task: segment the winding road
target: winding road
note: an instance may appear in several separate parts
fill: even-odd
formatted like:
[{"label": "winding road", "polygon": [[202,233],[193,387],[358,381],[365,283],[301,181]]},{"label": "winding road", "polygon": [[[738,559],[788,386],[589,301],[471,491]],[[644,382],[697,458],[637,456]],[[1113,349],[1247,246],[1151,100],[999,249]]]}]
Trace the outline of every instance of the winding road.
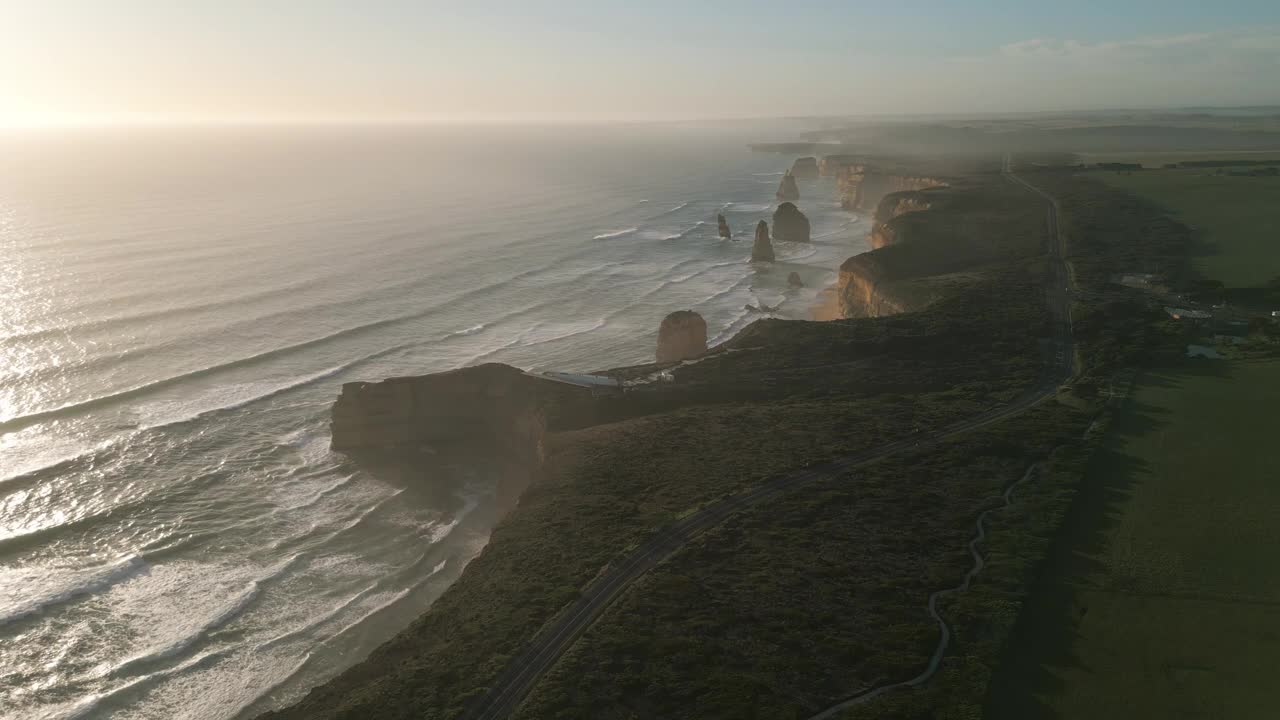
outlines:
[{"label": "winding road", "polygon": [[[1064,260],[1065,242],[1058,226],[1058,205],[1050,196],[1013,174],[1009,157],[1005,157],[1003,175],[1047,200],[1050,270],[1046,289],[1048,304],[1056,320],[1051,350],[1052,358],[1036,386],[1009,403],[913,439],[897,441],[823,465],[808,468],[770,479],[754,490],[723,498],[656,532],[651,538],[611,565],[584,589],[579,599],[542,629],[525,651],[511,661],[485,693],[472,702],[460,717],[470,720],[492,720],[509,716],[557,660],[634,581],[685,546],[690,540],[740,510],[760,504],[795,487],[818,479],[831,479],[861,465],[874,462],[904,451],[930,448],[950,438],[1015,416],[1056,393],[1059,385],[1075,373],[1070,317],[1071,277]],[[925,670],[910,681],[870,688],[825,710],[813,718],[827,718],[849,706],[864,702],[897,688],[924,684],[935,674],[950,640],[950,628],[936,610],[937,600],[944,594],[965,589],[984,563],[975,546],[985,537],[984,524],[989,509],[977,519],[977,536],[969,545],[976,562],[961,586],[936,592],[929,598],[929,613],[940,626],[941,638]],[[1007,506],[1014,488],[1032,477],[1034,465],[1021,480],[1008,488],[1003,496]]]}]

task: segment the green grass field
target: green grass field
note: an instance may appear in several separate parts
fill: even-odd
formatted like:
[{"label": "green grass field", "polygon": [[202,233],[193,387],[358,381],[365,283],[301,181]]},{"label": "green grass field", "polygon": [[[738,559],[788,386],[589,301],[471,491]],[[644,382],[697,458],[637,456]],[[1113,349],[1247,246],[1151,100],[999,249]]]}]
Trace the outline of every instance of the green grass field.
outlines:
[{"label": "green grass field", "polygon": [[987,716],[996,719],[1055,718],[1274,718],[1279,714],[1272,670],[1280,665],[1280,567],[1274,552],[1280,545],[1280,455],[1274,451],[1275,412],[1280,403],[1280,363],[1207,362],[1145,375],[1112,426],[1106,448],[1096,455],[1060,540],[1017,630],[1009,653],[992,687]]},{"label": "green grass field", "polygon": [[1187,225],[1203,233],[1210,253],[1195,259],[1195,266],[1207,276],[1233,287],[1257,287],[1280,275],[1280,177],[1242,177],[1215,174],[1206,169],[1150,170],[1126,175],[1102,172],[1099,177],[1112,185],[1152,200]]},{"label": "green grass field", "polygon": [[1128,163],[1139,163],[1148,168],[1162,168],[1165,164],[1194,161],[1229,160],[1275,160],[1280,162],[1280,151],[1270,150],[1213,150],[1209,151],[1174,151],[1162,152],[1150,151],[1082,153],[1077,154],[1078,161],[1088,165],[1113,162]]}]

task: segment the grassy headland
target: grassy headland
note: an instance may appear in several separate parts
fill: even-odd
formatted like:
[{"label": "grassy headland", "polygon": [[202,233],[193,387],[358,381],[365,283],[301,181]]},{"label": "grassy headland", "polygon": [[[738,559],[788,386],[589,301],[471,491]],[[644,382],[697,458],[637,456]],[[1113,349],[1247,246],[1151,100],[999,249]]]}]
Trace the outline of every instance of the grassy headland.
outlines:
[{"label": "grassy headland", "polygon": [[[755,323],[707,360],[675,371],[676,382],[630,394],[601,407],[594,425],[553,433],[545,476],[495,530],[488,547],[423,617],[364,661],[273,718],[450,718],[486,689],[508,661],[602,569],[664,524],[717,497],[759,484],[771,476],[930,430],[1006,402],[1037,381],[1051,329],[1043,291],[1044,201],[993,173],[974,173],[947,190],[953,201],[922,214],[939,229],[934,246],[950,258],[943,274],[965,272],[967,279],[921,311],[890,317],[820,323],[772,320]],[[936,627],[924,611],[928,592],[957,583],[971,565],[966,547],[975,517],[1034,462],[1050,462],[1042,479],[1028,486],[1015,508],[992,517],[991,564],[972,591],[951,598],[943,611],[955,614],[956,644],[930,692],[883,699],[896,708],[943,699],[977,705],[1030,574],[1042,555],[1081,465],[1081,436],[1097,404],[1088,398],[1068,404],[1046,403],[1019,417],[937,446],[796,489],[768,506],[740,513],[683,549],[624,594],[536,687],[519,717],[803,717],[871,684],[916,673],[936,642]],[[1140,299],[1120,294],[1104,319],[1084,323],[1084,355],[1124,365],[1154,342],[1141,332],[1148,308]],[[952,207],[989,216],[980,226]]]}]

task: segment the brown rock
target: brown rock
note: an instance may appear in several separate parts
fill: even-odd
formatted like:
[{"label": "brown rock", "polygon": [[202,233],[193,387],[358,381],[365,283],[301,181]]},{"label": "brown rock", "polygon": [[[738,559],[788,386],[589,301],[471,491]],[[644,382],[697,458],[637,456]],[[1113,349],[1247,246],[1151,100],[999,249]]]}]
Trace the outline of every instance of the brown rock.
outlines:
[{"label": "brown rock", "polygon": [[698,313],[688,310],[680,310],[672,313],[665,317],[660,326],[656,354],[657,362],[672,362],[699,357],[707,351],[707,326],[705,321]]},{"label": "brown rock", "polygon": [[771,262],[775,260],[775,255],[771,243],[768,225],[766,221],[762,220],[758,224],[756,230],[751,259],[753,262],[766,261]]},{"label": "brown rock", "polygon": [[793,176],[800,179],[815,179],[819,177],[819,167],[817,159],[811,156],[798,158],[793,164],[791,171]]},{"label": "brown rock", "polygon": [[797,288],[804,287],[804,284],[798,273],[793,271],[788,275],[788,284],[790,287]]},{"label": "brown rock", "polygon": [[778,200],[789,201],[793,201],[798,200],[800,196],[797,183],[794,175],[788,170],[782,179],[778,190],[776,196]]},{"label": "brown rock", "polygon": [[810,223],[807,217],[791,202],[782,202],[773,214],[773,236],[776,240],[791,242],[810,242]]},{"label": "brown rock", "polygon": [[732,238],[732,234],[724,214],[720,212],[717,216],[718,230],[719,237],[728,239]]}]

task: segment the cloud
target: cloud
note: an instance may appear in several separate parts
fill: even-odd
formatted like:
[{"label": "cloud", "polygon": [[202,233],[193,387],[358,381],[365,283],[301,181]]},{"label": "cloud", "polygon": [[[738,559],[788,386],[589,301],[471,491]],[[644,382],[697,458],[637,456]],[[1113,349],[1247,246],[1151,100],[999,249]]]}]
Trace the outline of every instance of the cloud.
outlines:
[{"label": "cloud", "polygon": [[999,56],[1026,59],[1056,59],[1081,61],[1127,59],[1167,59],[1182,56],[1196,56],[1242,52],[1280,53],[1280,29],[1269,28],[1256,30],[1207,32],[1096,42],[1081,41],[1072,39],[1033,38],[1004,45],[997,49]]}]

